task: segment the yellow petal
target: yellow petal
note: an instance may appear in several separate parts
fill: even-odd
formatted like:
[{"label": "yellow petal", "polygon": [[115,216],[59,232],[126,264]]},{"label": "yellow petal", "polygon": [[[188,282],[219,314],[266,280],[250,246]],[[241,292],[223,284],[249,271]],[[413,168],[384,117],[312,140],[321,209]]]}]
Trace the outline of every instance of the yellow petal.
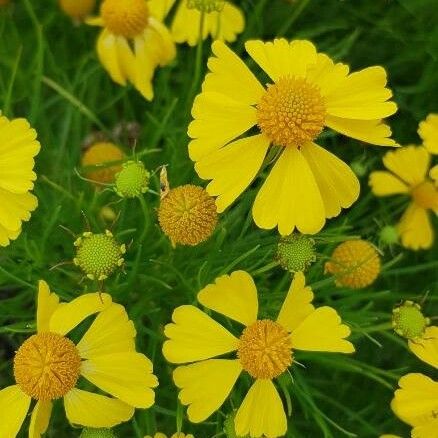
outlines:
[{"label": "yellow petal", "polygon": [[315,83],[319,88],[322,96],[329,95],[335,89],[342,84],[342,82],[349,72],[349,66],[341,63],[335,63],[326,55],[318,52],[315,64],[308,67],[307,78],[311,83]]},{"label": "yellow petal", "polygon": [[294,277],[289,290],[278,316],[277,321],[280,324],[289,331],[293,331],[296,327],[300,325],[303,320],[315,310],[314,306],[311,304],[314,297],[312,290],[309,286],[305,287],[305,277],[303,272],[297,272]]},{"label": "yellow petal", "polygon": [[342,81],[342,85],[338,86],[330,93],[325,95],[325,101],[327,113],[333,116],[349,119],[364,120],[371,120],[380,119],[392,115],[397,111],[397,107],[394,102],[386,101],[392,97],[392,91],[385,87],[387,82],[387,77],[385,69],[378,66],[374,66],[362,70],[349,75]]},{"label": "yellow petal", "polygon": [[37,314],[37,331],[40,332],[49,331],[49,323],[50,319],[54,312],[57,308],[59,304],[59,297],[55,293],[51,293],[48,285],[44,280],[40,280],[38,285]]},{"label": "yellow petal", "polygon": [[435,186],[438,186],[438,165],[435,165],[435,166],[431,168],[429,175],[431,179],[435,182]]},{"label": "yellow petal", "polygon": [[163,344],[163,354],[168,361],[174,363],[184,363],[207,359],[237,350],[238,340],[222,326],[195,306],[185,305],[175,309],[172,317],[173,323],[167,324],[165,328],[165,334],[169,339]]},{"label": "yellow petal", "polygon": [[174,371],[173,376],[176,386],[181,389],[179,395],[179,399],[183,405],[189,405],[187,412],[189,420],[196,423],[206,420],[209,416],[220,408],[231,391],[236,381],[242,370],[239,360],[211,359],[190,365],[177,367]]},{"label": "yellow petal", "polygon": [[416,426],[426,424],[434,420],[433,413],[438,411],[438,383],[423,374],[417,373],[413,373],[403,376],[399,381],[400,389],[396,390],[391,405],[392,411],[402,420],[412,426]]},{"label": "yellow petal", "polygon": [[148,8],[151,15],[160,21],[164,21],[168,13],[173,6],[175,2],[175,0],[148,0]]},{"label": "yellow petal", "polygon": [[201,178],[212,180],[207,187],[208,193],[212,196],[217,196],[216,201],[218,212],[222,212],[235,201],[238,196],[251,184],[261,167],[265,158],[270,142],[264,135],[258,135],[237,140],[201,158],[195,165],[195,170]]},{"label": "yellow petal", "polygon": [[212,51],[214,55],[208,59],[208,67],[211,73],[206,75],[202,88],[203,92],[217,92],[225,94],[229,97],[243,104],[252,105],[258,103],[265,91],[263,87],[243,61],[226,45],[220,41],[215,41],[212,45]]},{"label": "yellow petal", "polygon": [[325,222],[325,212],[322,198],[313,173],[301,151],[293,147],[286,147],[271,171],[256,197],[253,207],[253,217],[256,224],[262,229],[271,229],[277,226],[281,235],[289,235],[296,227],[301,233],[314,234],[321,230]]},{"label": "yellow petal", "polygon": [[224,315],[247,326],[255,322],[257,318],[258,306],[257,290],[251,275],[244,271],[236,271],[229,275],[225,275],[217,278],[214,284],[210,284],[200,291],[197,297],[199,302],[206,307],[211,309]]},{"label": "yellow petal", "polygon": [[295,40],[289,43],[286,39],[276,39],[272,42],[265,42],[258,40],[254,40],[246,42],[245,47],[249,54],[256,62],[270,77],[275,82],[280,78],[286,76],[305,76],[307,71],[307,67],[316,62],[316,51],[315,47],[311,42],[303,40]]},{"label": "yellow petal", "polygon": [[122,353],[115,353],[94,357],[82,363],[81,370],[81,374],[100,389],[130,405],[139,408],[148,408],[153,405],[155,398],[154,392],[151,388],[158,386],[158,380],[152,373],[153,368],[152,363],[147,357],[142,354],[134,352],[124,352]]},{"label": "yellow petal", "polygon": [[16,384],[5,388],[0,391],[0,421],[2,437],[9,438],[15,438],[19,431],[25,419],[30,406],[31,398],[22,392]]},{"label": "yellow petal", "polygon": [[285,435],[287,428],[287,420],[281,399],[272,381],[259,379],[253,384],[237,412],[235,419],[235,423],[236,435],[241,436],[249,435],[254,438],[262,437],[273,438],[279,437]]},{"label": "yellow petal", "polygon": [[143,35],[147,49],[149,49],[151,55],[151,59],[155,60],[155,65],[165,66],[171,62],[176,57],[176,48],[171,35],[167,27],[161,22],[150,16],[148,24]]},{"label": "yellow petal", "polygon": [[424,181],[428,172],[430,163],[430,156],[425,148],[412,146],[406,146],[385,154],[383,161],[386,168],[392,172],[410,186],[418,185]]},{"label": "yellow petal", "polygon": [[136,333],[133,323],[129,318],[124,307],[118,304],[113,304],[97,315],[97,316],[85,334],[77,345],[78,350],[82,358],[92,359],[107,354],[135,351],[135,344],[134,340]]},{"label": "yellow petal", "polygon": [[5,246],[9,245],[10,241],[10,240],[14,240],[20,235],[21,231],[21,227],[20,227],[16,230],[11,231],[7,229],[0,224],[0,246]]},{"label": "yellow petal", "polygon": [[397,194],[408,193],[409,189],[407,185],[401,180],[395,176],[391,173],[386,171],[375,171],[370,174],[369,183],[373,192],[377,196],[385,196]]},{"label": "yellow petal", "polygon": [[239,136],[244,133],[257,123],[256,118],[256,109],[246,104],[241,103],[223,94],[212,92],[203,92],[196,97],[192,109],[192,115],[195,119],[190,124],[188,130],[188,135],[193,139],[189,145],[189,154],[191,159],[195,161],[218,149]]},{"label": "yellow petal", "polygon": [[325,121],[326,126],[327,126],[338,132],[347,136],[373,145],[382,146],[398,146],[396,142],[390,138],[392,133],[390,127],[380,120],[356,120],[345,118],[336,117],[331,115],[327,115]]},{"label": "yellow petal", "polygon": [[0,188],[0,225],[1,225],[8,230],[16,230],[20,229],[22,221],[26,221],[30,219],[31,214],[30,213],[35,210],[38,204],[37,198],[32,193],[24,193],[18,194],[10,192]]},{"label": "yellow petal", "polygon": [[93,17],[89,17],[84,20],[86,24],[93,26],[97,26],[102,27],[104,26],[104,22],[102,18],[103,17],[97,16]]},{"label": "yellow petal", "polygon": [[360,190],[360,184],[356,176],[347,164],[328,151],[313,143],[307,143],[301,150],[311,169],[316,181],[324,203],[325,215],[328,218],[337,217],[340,213],[342,208],[349,208],[358,198]]},{"label": "yellow petal", "polygon": [[406,210],[401,219],[397,227],[401,237],[401,241],[403,246],[414,250],[427,249],[432,246],[434,238],[434,233],[429,216],[428,211],[418,206],[414,203],[411,203]]},{"label": "yellow petal", "polygon": [[333,308],[326,306],[318,308],[304,319],[291,334],[291,341],[294,349],[310,351],[319,351],[334,352],[351,353],[355,351],[354,346],[348,341],[344,339],[350,335],[350,331],[349,327],[342,323],[339,315]]},{"label": "yellow petal", "polygon": [[243,13],[239,8],[228,2],[225,2],[223,8],[219,13],[215,11],[207,15],[206,25],[209,32],[214,39],[219,40],[224,40],[228,42],[233,42],[237,39],[237,35],[241,33],[244,29],[245,21]]},{"label": "yellow petal", "polygon": [[434,438],[438,437],[437,431],[438,429],[438,418],[434,418],[426,423],[416,427],[411,431],[411,438]]},{"label": "yellow petal", "polygon": [[40,438],[46,431],[48,427],[51,415],[52,409],[52,401],[47,401],[39,400],[36,404],[32,413],[31,419],[29,427],[29,438]]},{"label": "yellow petal", "polygon": [[110,428],[128,420],[134,415],[134,408],[119,400],[85,391],[75,388],[68,392],[64,398],[64,403],[67,419],[74,425],[78,425],[96,428]]},{"label": "yellow petal", "polygon": [[62,335],[65,335],[88,317],[107,308],[112,302],[111,296],[104,293],[90,293],[82,295],[68,303],[59,305],[53,314],[50,320],[49,329],[52,332],[58,333]]},{"label": "yellow petal", "polygon": [[418,132],[423,141],[425,148],[432,154],[438,154],[438,114],[429,114],[425,121],[422,121],[419,125]]},{"label": "yellow petal", "polygon": [[[188,8],[186,2],[181,0],[174,17],[171,28],[172,36],[175,42],[180,43],[186,43],[193,47],[199,42],[200,21],[201,15],[197,9],[193,8]],[[207,27],[204,24],[203,39],[207,38],[208,31]]]},{"label": "yellow petal", "polygon": [[153,100],[153,91],[152,82],[154,71],[156,64],[154,57],[150,54],[150,48],[144,38],[139,37],[134,40],[135,54],[135,61],[133,67],[133,74],[131,81],[137,90],[142,94],[145,99],[149,100]]},{"label": "yellow petal", "polygon": [[422,338],[417,340],[409,340],[408,344],[410,349],[418,358],[436,368],[438,368],[438,327],[434,326],[431,326],[426,328],[425,332]]},{"label": "yellow petal", "polygon": [[118,54],[117,37],[109,32],[106,28],[100,34],[97,41],[97,51],[99,59],[103,66],[109,74],[113,81],[121,85],[126,85],[127,78],[124,73],[123,67],[121,66]]}]

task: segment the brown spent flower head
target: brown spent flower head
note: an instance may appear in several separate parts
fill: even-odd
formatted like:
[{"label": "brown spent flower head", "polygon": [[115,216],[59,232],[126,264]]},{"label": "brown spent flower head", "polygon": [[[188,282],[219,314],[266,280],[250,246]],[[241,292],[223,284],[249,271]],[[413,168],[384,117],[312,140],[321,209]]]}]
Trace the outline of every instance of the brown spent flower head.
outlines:
[{"label": "brown spent flower head", "polygon": [[213,233],[217,223],[218,218],[217,209],[213,198],[202,188],[198,186],[188,184],[170,190],[161,200],[158,213],[158,217],[161,228],[165,234],[169,237],[173,245],[178,244],[195,246],[209,238]]},{"label": "brown spent flower head", "polygon": [[358,289],[366,287],[372,284],[378,276],[381,268],[380,257],[375,247],[370,242],[363,240],[351,240],[342,243],[336,247],[331,257],[330,261],[325,264],[325,273],[329,273],[334,275],[336,279],[335,281],[337,286],[343,286]]},{"label": "brown spent flower head", "polygon": [[[82,21],[89,15],[93,12],[97,0],[59,0],[59,4],[62,10],[73,19]],[[0,0],[0,5],[2,1]]]},{"label": "brown spent flower head", "polygon": [[97,167],[94,169],[86,170],[86,174],[87,178],[100,183],[106,184],[114,182],[115,176],[122,168],[121,164],[108,165],[108,163],[120,161],[124,160],[124,153],[117,145],[107,142],[100,142],[94,144],[87,149],[83,155],[82,160],[82,167],[93,166]]}]

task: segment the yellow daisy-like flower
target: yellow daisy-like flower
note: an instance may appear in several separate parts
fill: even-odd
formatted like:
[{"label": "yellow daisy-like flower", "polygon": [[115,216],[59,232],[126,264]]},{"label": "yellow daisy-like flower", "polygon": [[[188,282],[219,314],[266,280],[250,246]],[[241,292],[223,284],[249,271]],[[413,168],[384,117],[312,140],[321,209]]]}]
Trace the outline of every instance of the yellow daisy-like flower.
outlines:
[{"label": "yellow daisy-like flower", "polygon": [[[209,35],[216,40],[223,40],[229,42],[235,41],[238,35],[243,31],[245,24],[245,19],[241,10],[230,2],[205,0],[178,0],[179,2],[171,27],[172,36],[175,42],[180,43],[187,43],[191,46],[195,46],[199,42],[199,37],[203,3],[218,3],[210,8],[212,12],[204,12],[203,33],[203,39],[206,39]],[[163,20],[175,2],[175,0],[150,0],[151,8],[161,12]]]},{"label": "yellow daisy-like flower", "polygon": [[438,189],[428,177],[431,157],[426,149],[422,147],[406,146],[395,151],[389,152],[383,157],[383,164],[389,171],[376,171],[371,173],[369,182],[373,192],[376,196],[388,196],[398,194],[408,195],[411,201],[399,223],[398,228],[403,246],[414,250],[430,248],[433,243],[434,234],[428,211],[438,212]]},{"label": "yellow daisy-like flower", "polygon": [[100,17],[93,19],[87,20],[88,24],[103,26],[103,30],[98,38],[97,49],[99,59],[114,81],[121,85],[126,85],[127,81],[131,82],[140,93],[148,100],[152,100],[153,96],[152,80],[156,67],[166,65],[174,59],[176,53],[174,44],[170,33],[164,24],[155,16],[153,11],[145,0],[104,0],[101,5]]},{"label": "yellow daisy-like flower", "polygon": [[[207,189],[212,196],[217,196],[218,211],[222,213],[250,185],[262,167],[270,145],[278,146],[276,162],[257,195],[252,210],[254,219],[259,228],[270,229],[277,227],[282,235],[289,235],[296,227],[301,233],[314,234],[323,228],[326,218],[336,217],[343,208],[350,207],[358,197],[360,188],[358,180],[347,164],[313,142],[326,126],[353,138],[376,145],[395,146],[389,127],[382,122],[382,118],[389,116],[398,110],[394,102],[388,101],[393,94],[386,86],[386,71],[381,67],[375,66],[350,74],[348,65],[334,63],[327,55],[317,52],[312,42],[277,39],[273,42],[251,41],[246,42],[246,51],[270,78],[271,82],[265,89],[243,61],[222,42],[214,42],[212,48],[214,55],[208,62],[210,72],[205,78],[201,94],[196,97],[192,111],[194,121],[190,124],[188,132],[192,140],[189,145],[189,153],[199,177],[211,181]],[[246,132],[255,127],[258,132],[253,135]]]},{"label": "yellow daisy-like flower", "polygon": [[0,246],[7,246],[10,242],[18,237],[21,232],[22,222],[30,220],[31,212],[35,210],[38,204],[37,198],[29,192],[33,189],[36,176],[34,170],[34,157],[39,153],[40,144],[36,139],[38,134],[30,126],[26,120],[21,118],[12,120],[0,115]]},{"label": "yellow daisy-like flower", "polygon": [[96,0],[59,0],[59,4],[62,10],[73,19],[80,21],[84,20],[89,14],[91,14],[96,4]]},{"label": "yellow daisy-like flower", "polygon": [[429,114],[425,121],[420,122],[418,132],[423,141],[424,147],[432,154],[438,154],[438,114]]},{"label": "yellow daisy-like flower", "polygon": [[[152,373],[152,363],[147,357],[135,351],[135,341],[136,331],[123,306],[113,303],[109,294],[90,293],[82,295],[69,303],[60,303],[57,295],[50,292],[48,285],[41,280],[39,287],[37,309],[37,333],[26,340],[17,351],[14,360],[14,375],[17,383],[0,391],[0,421],[2,438],[16,438],[29,410],[32,400],[36,401],[32,411],[29,429],[29,438],[38,438],[47,430],[54,400],[62,398],[68,420],[73,424],[96,428],[112,427],[133,417],[135,407],[148,409],[154,402],[153,387],[157,386],[157,379]],[[73,343],[67,336],[75,327],[94,314],[98,314],[78,344]],[[84,391],[76,386],[81,376],[112,397]]]},{"label": "yellow daisy-like flower", "polygon": [[[237,271],[229,275],[222,276],[199,292],[198,301],[204,306],[242,324],[244,328],[239,339],[198,308],[191,305],[180,306],[173,312],[172,322],[165,327],[165,334],[169,339],[163,344],[163,354],[169,362],[177,364],[190,364],[177,367],[173,374],[175,384],[180,388],[179,399],[183,405],[188,405],[188,419],[199,424],[220,408],[228,396],[240,374],[245,371],[255,380],[237,412],[235,419],[236,435],[258,437],[263,435],[269,438],[285,435],[287,428],[287,420],[281,399],[272,381],[285,372],[293,363],[295,350],[320,351],[350,353],[354,352],[354,346],[345,339],[350,333],[350,329],[342,323],[335,309],[326,306],[315,309],[312,304],[313,294],[310,288],[305,286],[305,277],[301,271],[296,274],[276,320],[258,319],[258,300],[256,287],[251,276],[243,271]],[[215,358],[230,353],[236,354],[236,358]]]}]

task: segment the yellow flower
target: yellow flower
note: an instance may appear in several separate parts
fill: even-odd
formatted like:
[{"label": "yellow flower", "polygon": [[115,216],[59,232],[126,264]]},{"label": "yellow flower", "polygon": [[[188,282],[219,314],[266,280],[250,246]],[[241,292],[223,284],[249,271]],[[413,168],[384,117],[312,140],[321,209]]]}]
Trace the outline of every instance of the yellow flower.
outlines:
[{"label": "yellow flower", "polygon": [[[209,35],[216,40],[223,40],[229,42],[235,41],[238,35],[243,31],[245,24],[244,16],[241,10],[230,2],[216,2],[214,3],[222,3],[210,12],[204,12],[203,35],[203,39],[206,39]],[[172,36],[175,42],[180,43],[187,42],[190,46],[194,46],[198,43],[200,30],[201,18],[201,11],[197,9],[195,4],[190,3],[191,0],[180,0],[171,26]],[[151,0],[149,3],[152,10],[160,11],[163,19],[176,0]],[[201,2],[207,3],[209,0],[201,0]]]},{"label": "yellow flower", "polygon": [[438,114],[429,114],[425,121],[420,122],[418,132],[423,141],[424,147],[432,154],[438,154]]},{"label": "yellow flower", "polygon": [[[63,398],[67,418],[73,424],[96,428],[111,427],[132,418],[135,407],[148,409],[154,402],[154,392],[151,388],[157,386],[157,379],[152,373],[152,363],[147,357],[135,351],[135,329],[123,306],[112,303],[110,295],[94,293],[85,294],[68,303],[60,303],[57,295],[50,292],[48,285],[42,280],[39,284],[37,311],[37,333],[26,340],[17,351],[14,360],[14,375],[17,383],[0,391],[0,421],[3,438],[15,438],[27,415],[32,400],[36,401],[32,412],[29,429],[29,438],[38,438],[47,430],[54,400]],[[77,345],[65,336],[94,313],[96,317]],[[89,392],[76,387],[80,376],[112,397]]]},{"label": "yellow flower", "polygon": [[[343,208],[350,207],[358,197],[360,188],[358,180],[347,164],[313,142],[326,126],[353,138],[376,145],[395,146],[395,142],[390,139],[391,130],[380,120],[394,113],[398,108],[389,100],[393,94],[386,86],[386,71],[381,67],[375,66],[350,74],[348,65],[333,62],[327,55],[318,52],[310,41],[288,41],[278,38],[274,42],[248,41],[245,48],[251,57],[271,79],[272,83],[264,88],[241,59],[222,42],[214,42],[212,48],[214,55],[208,62],[210,73],[206,76],[201,93],[195,100],[192,111],[194,121],[190,124],[188,132],[192,140],[189,146],[189,153],[201,178],[211,180],[207,190],[213,196],[217,196],[218,211],[222,213],[250,185],[263,165],[270,145],[278,146],[267,159],[267,165],[277,157],[276,162],[257,195],[252,210],[254,219],[259,228],[270,229],[277,227],[282,235],[289,235],[296,227],[301,233],[314,234],[323,228],[326,218],[336,217]],[[258,132],[254,136],[247,132],[255,126]]]},{"label": "yellow flower", "polygon": [[438,212],[438,191],[434,184],[428,177],[431,157],[424,147],[406,146],[395,151],[389,152],[383,158],[384,166],[390,171],[376,171],[371,173],[369,182],[373,192],[377,196],[387,196],[397,194],[407,195],[412,199],[398,225],[402,246],[415,250],[429,248],[433,244],[434,234],[428,211]]},{"label": "yellow flower", "polygon": [[68,15],[75,20],[84,20],[88,15],[92,13],[96,3],[96,0],[59,0],[59,4],[62,10]]},{"label": "yellow flower", "polygon": [[[175,433],[169,438],[193,438],[195,437],[191,434],[184,435],[186,434],[179,432],[181,433]],[[152,437],[149,435],[148,435],[143,438],[167,438],[167,436],[163,433],[157,433]]]},{"label": "yellow flower", "polygon": [[82,166],[86,167],[86,177],[99,183],[114,183],[115,175],[122,170],[122,166],[120,163],[124,158],[124,154],[120,147],[112,143],[106,142],[100,142],[92,145],[84,152],[82,159]]},{"label": "yellow flower", "polygon": [[[355,351],[353,345],[345,339],[350,333],[350,329],[342,323],[338,314],[333,308],[325,306],[316,309],[312,304],[313,294],[310,288],[305,286],[305,277],[301,271],[296,274],[282,307],[276,320],[258,319],[258,302],[256,286],[251,276],[242,270],[221,277],[198,293],[198,301],[204,306],[242,324],[244,328],[239,339],[205,313],[193,305],[179,306],[173,313],[172,322],[165,327],[165,334],[169,339],[163,344],[163,354],[168,361],[177,364],[189,364],[175,368],[173,375],[175,383],[180,389],[179,398],[183,405],[188,405],[188,419],[199,424],[220,408],[230,393],[239,375],[244,371],[255,380],[238,411],[235,419],[236,435],[256,437],[264,435],[270,438],[285,435],[287,428],[287,421],[281,399],[272,381],[286,371],[293,363],[295,350],[321,351],[351,353]],[[234,358],[214,358],[233,352]]]},{"label": "yellow flower", "polygon": [[29,192],[33,189],[36,175],[33,171],[34,164],[34,158],[40,150],[40,143],[36,140],[37,134],[25,119],[9,119],[0,115],[0,246],[7,246],[10,242],[18,237],[21,232],[22,222],[30,220],[31,212],[35,210],[38,204],[37,198]]},{"label": "yellow flower", "polygon": [[428,438],[437,437],[438,423],[438,383],[425,375],[418,373],[411,373],[402,377],[398,382],[400,389],[396,389],[391,405],[392,410],[401,420],[413,427],[411,434],[411,438]]},{"label": "yellow flower", "polygon": [[364,288],[374,283],[380,273],[381,265],[379,254],[376,249],[370,242],[363,240],[351,240],[340,243],[335,249],[329,260],[325,265],[325,272],[332,273],[335,277],[335,282],[337,286],[349,287],[353,289],[357,289]]},{"label": "yellow flower", "polygon": [[153,96],[152,80],[156,66],[166,66],[175,56],[175,47],[169,31],[148,7],[148,3],[144,0],[104,0],[101,5],[100,17],[86,21],[90,24],[105,27],[98,38],[97,49],[99,59],[114,81],[121,85],[126,85],[127,81],[131,82],[140,93],[148,100],[152,100]]}]

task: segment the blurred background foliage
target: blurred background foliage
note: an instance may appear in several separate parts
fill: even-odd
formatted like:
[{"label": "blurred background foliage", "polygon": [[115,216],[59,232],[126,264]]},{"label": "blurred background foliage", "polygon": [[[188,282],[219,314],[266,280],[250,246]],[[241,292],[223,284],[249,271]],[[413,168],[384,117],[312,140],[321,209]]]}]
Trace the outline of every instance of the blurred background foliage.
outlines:
[{"label": "blurred background foliage", "polygon": [[[258,230],[251,220],[250,205],[261,182],[262,174],[232,208],[223,214],[213,238],[196,248],[173,247],[159,229],[156,216],[159,197],[153,192],[146,194],[143,208],[137,199],[121,201],[111,189],[99,191],[79,177],[81,154],[88,135],[99,130],[123,147],[128,156],[133,154],[133,141],[124,134],[114,137],[113,128],[125,122],[137,122],[141,129],[134,152],[152,173],[151,190],[159,193],[158,167],[167,163],[171,187],[191,182],[200,184],[187,153],[187,127],[190,117],[196,50],[179,45],[177,59],[169,66],[156,72],[154,102],[148,103],[133,89],[114,85],[99,64],[94,50],[98,29],[83,25],[78,26],[60,12],[55,1],[13,0],[12,5],[0,12],[0,108],[7,117],[27,117],[38,132],[42,150],[37,159],[38,180],[35,191],[41,203],[19,239],[0,251],[0,388],[13,382],[11,360],[16,349],[34,328],[36,283],[42,277],[67,301],[84,292],[97,290],[98,284],[82,279],[82,275],[71,262],[74,256],[73,238],[65,228],[77,235],[89,228],[96,233],[110,226],[119,241],[128,244],[125,271],[105,282],[105,289],[119,302],[125,305],[138,330],[138,348],[151,357],[160,380],[155,407],[147,411],[137,411],[134,420],[115,429],[121,437],[142,437],[158,430],[172,434],[183,421],[183,430],[202,438],[223,435],[223,420],[240,402],[250,383],[241,380],[229,401],[203,425],[191,425],[184,418],[171,377],[171,368],[161,356],[162,330],[175,306],[196,302],[196,293],[218,275],[242,268],[254,275],[266,314],[275,316],[292,277],[272,263],[278,238],[276,232]],[[281,386],[294,407],[287,437],[376,437],[381,433],[397,433],[408,437],[408,428],[395,418],[389,406],[398,377],[408,371],[432,373],[430,369],[407,351],[406,342],[389,330],[391,309],[404,299],[424,300],[425,315],[437,315],[438,246],[416,253],[395,246],[382,247],[384,270],[376,284],[362,291],[335,288],[333,281],[324,275],[324,263],[338,241],[358,235],[379,245],[378,233],[384,225],[396,223],[405,202],[399,198],[377,199],[371,195],[367,182],[369,170],[379,168],[385,150],[327,132],[318,141],[361,171],[362,196],[352,209],[331,221],[317,238],[319,258],[307,274],[308,282],[314,286],[317,304],[333,305],[352,328],[357,353],[351,356],[297,353],[295,358],[305,366],[294,365],[291,377],[282,376]],[[377,64],[385,66],[400,110],[390,121],[395,139],[402,144],[418,144],[417,125],[430,112],[437,112],[438,82],[438,10],[436,0],[297,0],[242,0],[239,5],[246,12],[246,29],[233,47],[241,55],[245,40],[255,38],[267,40],[280,36],[313,40],[318,49],[350,65],[353,70]],[[70,428],[58,403],[47,437],[76,437],[81,432]],[[121,215],[113,226],[100,218],[101,207],[108,205]],[[206,61],[210,51],[208,40],[202,49]]]}]

